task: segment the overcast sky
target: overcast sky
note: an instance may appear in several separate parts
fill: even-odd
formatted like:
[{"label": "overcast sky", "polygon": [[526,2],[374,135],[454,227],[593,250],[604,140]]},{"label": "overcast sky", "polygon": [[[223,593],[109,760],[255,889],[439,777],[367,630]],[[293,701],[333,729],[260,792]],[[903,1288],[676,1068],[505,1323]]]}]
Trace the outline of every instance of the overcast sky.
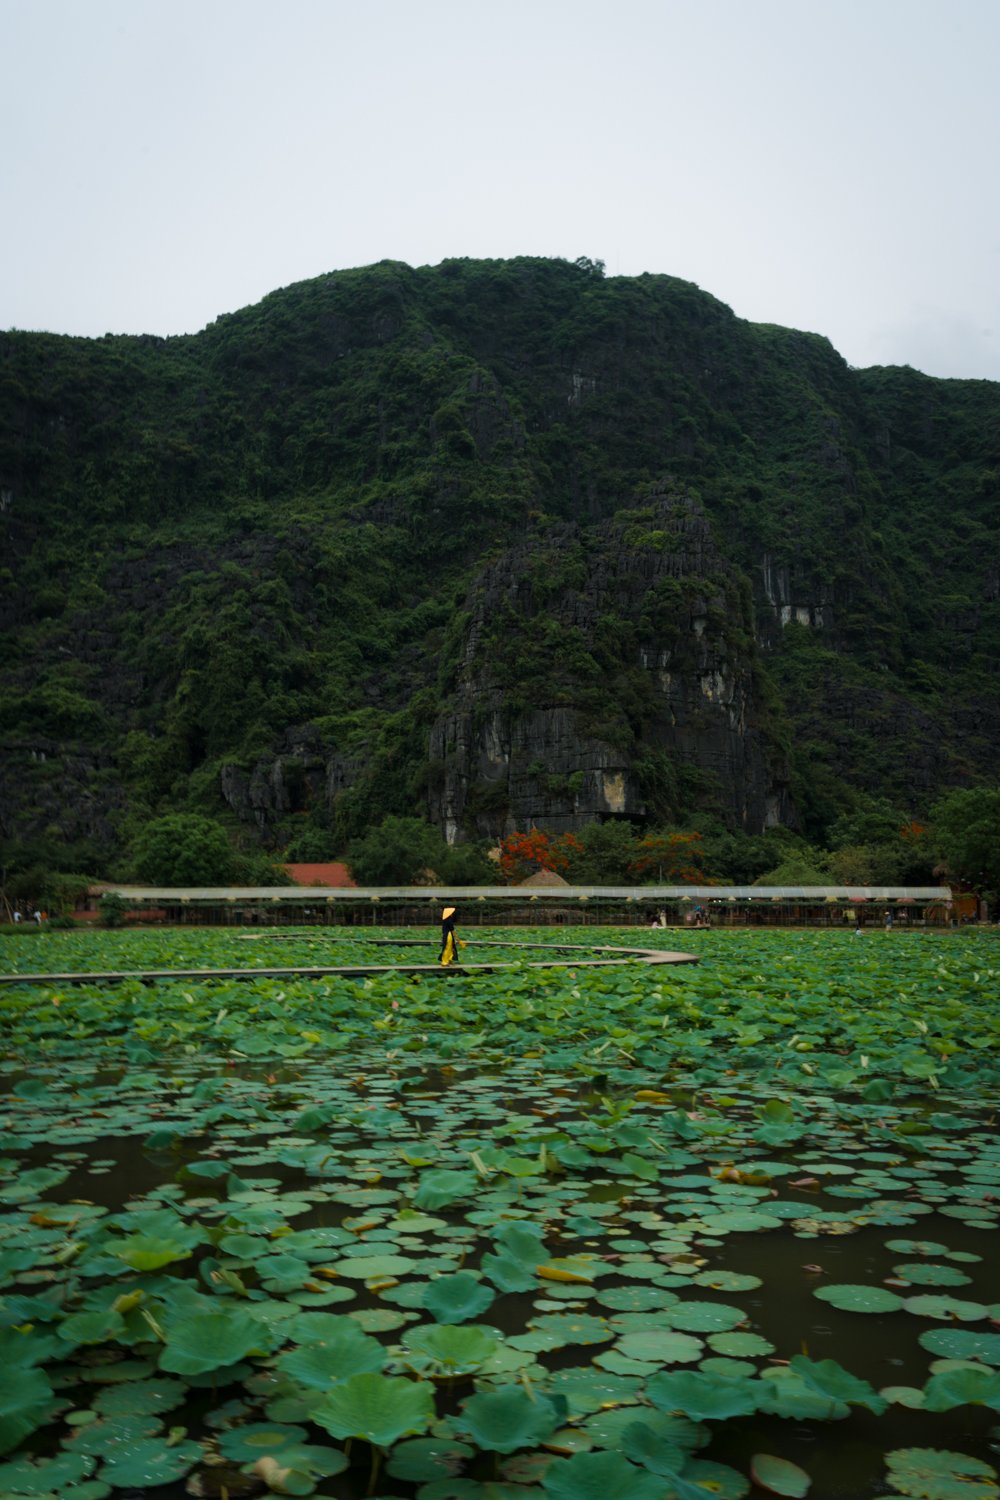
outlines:
[{"label": "overcast sky", "polygon": [[0,326],[83,334],[191,332],[285,284],[390,257],[420,266],[452,256],[544,255],[604,259],[609,276],[661,272],[694,281],[745,318],[823,332],[852,365],[907,363],[935,375],[1000,379],[1000,0],[595,0],[73,0],[0,0],[0,50],[4,59]]}]

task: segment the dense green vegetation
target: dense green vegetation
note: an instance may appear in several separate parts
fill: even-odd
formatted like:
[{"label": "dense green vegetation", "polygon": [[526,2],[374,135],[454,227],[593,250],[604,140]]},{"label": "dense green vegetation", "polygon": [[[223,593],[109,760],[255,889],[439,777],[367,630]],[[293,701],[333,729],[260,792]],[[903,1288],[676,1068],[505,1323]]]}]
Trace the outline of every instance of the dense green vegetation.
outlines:
[{"label": "dense green vegetation", "polygon": [[[819,336],[745,323],[696,287],[669,277],[606,278],[599,263],[526,259],[414,268],[391,262],[300,283],[189,337],[76,339],[14,332],[0,336],[0,517],[7,559],[0,581],[0,735],[8,771],[0,792],[7,864],[110,871],[151,816],[194,812],[224,819],[238,852],[320,846],[338,853],[386,815],[434,817],[448,765],[431,752],[432,732],[463,699],[499,694],[509,723],[539,707],[567,709],[577,744],[595,740],[624,758],[649,824],[733,823],[734,771],[723,766],[706,720],[671,738],[650,656],[668,651],[678,680],[696,681],[702,638],[747,690],[757,789],[748,832],[759,831],[766,779],[783,791],[785,815],[819,845],[864,791],[922,820],[937,794],[996,774],[1000,593],[996,564],[1000,388],[987,382],[935,381],[910,370],[851,370]],[[498,779],[464,785],[461,836],[509,831],[511,789]],[[538,816],[571,811],[584,783],[570,743],[567,765],[530,767]]]},{"label": "dense green vegetation", "polygon": [[[697,933],[698,967],[588,967],[573,950],[561,969],[311,983],[254,977],[57,986],[24,980],[0,991],[3,1153],[0,1163],[0,1490],[6,1496],[101,1500],[127,1492],[390,1496],[406,1500],[744,1500],[752,1483],[772,1494],[998,1500],[994,1425],[1000,1406],[1000,1343],[993,1262],[1000,1164],[994,1122],[1000,1079],[996,933]],[[290,954],[317,942],[317,933],[49,933],[0,943],[6,971],[30,950],[52,972],[67,965],[226,963],[233,947]],[[371,958],[373,935],[331,933],[349,963]],[[535,935],[546,958],[583,933]],[[594,944],[622,944],[622,932],[587,929]],[[394,932],[421,949],[429,934]]]}]

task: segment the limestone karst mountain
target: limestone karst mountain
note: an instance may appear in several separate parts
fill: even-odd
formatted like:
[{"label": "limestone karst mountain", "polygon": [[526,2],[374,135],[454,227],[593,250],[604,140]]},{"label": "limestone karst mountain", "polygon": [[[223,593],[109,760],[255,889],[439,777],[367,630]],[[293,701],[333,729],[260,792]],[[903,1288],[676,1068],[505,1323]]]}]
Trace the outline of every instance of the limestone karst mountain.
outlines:
[{"label": "limestone karst mountain", "polygon": [[391,262],[294,285],[189,337],[77,339],[17,332],[0,335],[0,629],[0,823],[5,841],[36,848],[55,841],[98,869],[142,815],[172,808],[209,810],[276,847],[301,826],[330,827],[342,842],[388,812],[430,815],[453,840],[526,824],[571,830],[598,816],[659,823],[710,814],[752,831],[778,820],[820,832],[853,786],[890,795],[917,811],[941,789],[994,775],[1000,724],[999,385],[935,380],[908,369],[851,370],[823,337],[744,322],[695,286],[664,276],[606,278],[599,263],[525,259],[414,268]]}]

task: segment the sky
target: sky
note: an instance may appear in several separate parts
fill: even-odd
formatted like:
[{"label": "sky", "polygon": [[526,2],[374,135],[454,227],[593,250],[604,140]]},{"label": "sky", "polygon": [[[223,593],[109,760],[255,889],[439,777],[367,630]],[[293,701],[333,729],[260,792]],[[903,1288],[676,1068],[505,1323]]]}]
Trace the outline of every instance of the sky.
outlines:
[{"label": "sky", "polygon": [[0,326],[84,335],[190,333],[286,284],[387,258],[425,266],[449,257],[582,256],[605,261],[608,275],[668,274],[694,282],[747,319],[824,333],[851,365],[908,364],[935,376],[1000,379],[1000,0],[616,0],[223,0],[0,0],[4,86],[0,184]]}]

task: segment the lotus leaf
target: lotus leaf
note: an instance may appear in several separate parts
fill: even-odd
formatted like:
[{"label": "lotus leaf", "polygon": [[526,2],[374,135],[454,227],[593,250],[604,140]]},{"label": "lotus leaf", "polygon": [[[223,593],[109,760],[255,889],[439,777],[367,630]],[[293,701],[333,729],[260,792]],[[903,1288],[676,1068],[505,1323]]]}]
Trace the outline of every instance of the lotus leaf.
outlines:
[{"label": "lotus leaf", "polygon": [[464,1373],[477,1369],[496,1352],[499,1343],[492,1330],[474,1325],[465,1326],[424,1324],[404,1332],[403,1344],[430,1359],[433,1364],[448,1374]]},{"label": "lotus leaf", "polygon": [[176,1481],[184,1477],[204,1455],[199,1444],[185,1440],[172,1444],[163,1438],[141,1438],[129,1443],[123,1443],[105,1458],[100,1476],[115,1488],[151,1488]]},{"label": "lotus leaf", "polygon": [[579,1453],[567,1460],[556,1461],[547,1469],[543,1479],[544,1492],[553,1500],[663,1500],[664,1492],[663,1480],[659,1476],[637,1466],[619,1453]]},{"label": "lotus leaf", "polygon": [[965,1366],[957,1369],[941,1371],[932,1375],[925,1388],[923,1406],[930,1411],[945,1411],[964,1404],[981,1404],[1000,1412],[1000,1373],[988,1369]]},{"label": "lotus leaf", "polygon": [[996,1471],[989,1465],[965,1454],[921,1448],[891,1450],[885,1456],[889,1482],[894,1486],[896,1491],[919,1500],[996,1500],[1000,1493],[996,1481]]},{"label": "lotus leaf", "polygon": [[626,1358],[659,1365],[691,1362],[699,1360],[703,1348],[702,1341],[687,1334],[670,1330],[646,1329],[623,1334],[616,1347]]},{"label": "lotus leaf", "polygon": [[570,1413],[574,1416],[596,1411],[614,1405],[623,1405],[637,1399],[641,1388],[640,1380],[632,1377],[615,1377],[595,1368],[572,1367],[554,1372],[549,1383],[552,1392],[566,1396]]},{"label": "lotus leaf", "polygon": [[77,1485],[89,1475],[96,1466],[96,1459],[89,1455],[63,1452],[50,1459],[34,1459],[23,1457],[0,1465],[0,1493],[7,1495],[23,1495],[40,1496]]},{"label": "lotus leaf", "polygon": [[814,1361],[803,1355],[795,1355],[789,1362],[790,1370],[811,1389],[823,1396],[842,1403],[863,1405],[877,1415],[884,1411],[886,1403],[868,1382],[859,1379],[832,1360]]},{"label": "lotus leaf", "polygon": [[695,1420],[719,1420],[753,1412],[757,1404],[757,1389],[751,1381],[744,1379],[731,1379],[693,1372],[655,1374],[647,1383],[647,1394],[654,1405],[667,1412],[680,1413]]},{"label": "lotus leaf", "polygon": [[814,1296],[841,1310],[865,1313],[884,1313],[899,1310],[905,1305],[903,1299],[887,1289],[869,1286],[845,1284],[827,1286],[816,1289]]},{"label": "lotus leaf", "polygon": [[223,1310],[206,1312],[181,1317],[167,1325],[165,1345],[160,1355],[160,1368],[171,1372],[191,1376],[234,1365],[249,1353],[268,1353],[277,1343],[277,1336],[261,1322],[239,1308],[227,1308]]},{"label": "lotus leaf", "polygon": [[458,1473],[464,1461],[472,1457],[475,1450],[467,1444],[452,1438],[430,1437],[411,1439],[396,1445],[386,1466],[386,1472],[391,1478],[420,1482]]},{"label": "lotus leaf", "polygon": [[692,1333],[727,1331],[746,1321],[746,1314],[740,1309],[728,1304],[696,1301],[680,1301],[667,1310],[666,1316],[673,1328]]},{"label": "lotus leaf", "polygon": [[985,1304],[943,1295],[926,1294],[907,1298],[903,1304],[906,1310],[918,1316],[943,1319],[955,1322],[976,1322],[991,1316],[991,1308]]},{"label": "lotus leaf", "polygon": [[188,1258],[191,1254],[191,1249],[171,1239],[138,1234],[129,1237],[115,1245],[113,1253],[134,1270],[143,1272],[156,1270],[169,1263]]},{"label": "lotus leaf", "polygon": [[970,1278],[952,1266],[944,1266],[920,1262],[901,1264],[893,1267],[893,1275],[915,1284],[935,1286],[957,1286],[969,1283]]},{"label": "lotus leaf", "polygon": [[663,1476],[675,1476],[683,1469],[688,1455],[676,1444],[658,1434],[640,1418],[623,1430],[621,1442],[622,1451],[626,1457],[654,1473]]},{"label": "lotus leaf", "polygon": [[422,1173],[413,1201],[418,1209],[432,1211],[449,1205],[476,1192],[481,1180],[476,1172],[460,1170],[433,1169]]},{"label": "lotus leaf", "polygon": [[463,1270],[428,1283],[423,1293],[421,1304],[438,1323],[457,1324],[479,1316],[493,1304],[495,1293],[472,1272]]},{"label": "lotus leaf", "polygon": [[5,1454],[16,1448],[23,1438],[43,1424],[47,1417],[52,1399],[52,1386],[43,1372],[32,1368],[0,1368],[0,1454]]},{"label": "lotus leaf", "polygon": [[375,1255],[351,1256],[337,1261],[335,1269],[338,1275],[353,1279],[376,1280],[404,1275],[415,1269],[415,1262],[406,1257],[389,1253],[383,1253]]},{"label": "lotus leaf", "polygon": [[541,1395],[530,1395],[520,1386],[505,1386],[496,1390],[473,1395],[464,1405],[455,1421],[458,1429],[469,1434],[481,1449],[510,1454],[518,1448],[544,1443],[553,1433],[565,1415],[566,1404],[563,1397],[551,1398]]},{"label": "lotus leaf", "polygon": [[927,1330],[920,1334],[919,1341],[922,1347],[932,1353],[950,1358],[981,1360],[988,1365],[1000,1367],[1000,1333],[953,1328]]},{"label": "lotus leaf", "polygon": [[186,1397],[188,1391],[182,1382],[170,1380],[133,1380],[115,1384],[99,1392],[93,1400],[93,1408],[104,1416],[128,1414],[148,1415],[166,1411],[178,1406]]},{"label": "lotus leaf", "polygon": [[277,1362],[277,1368],[308,1388],[326,1390],[332,1382],[348,1378],[356,1374],[380,1370],[385,1362],[385,1351],[379,1342],[365,1333],[351,1318],[337,1319],[338,1327],[325,1333],[322,1342],[309,1343],[283,1354]]},{"label": "lotus leaf", "polygon": [[387,1447],[404,1435],[424,1432],[434,1419],[434,1400],[429,1383],[375,1373],[361,1373],[336,1384],[313,1408],[313,1420],[337,1438],[362,1438],[380,1447]]},{"label": "lotus leaf", "polygon": [[751,1460],[751,1475],[755,1484],[773,1494],[799,1499],[807,1494],[812,1482],[810,1476],[797,1465],[786,1459],[767,1454],[754,1454]]},{"label": "lotus leaf", "polygon": [[252,1423],[229,1429],[218,1436],[219,1450],[224,1457],[241,1463],[250,1462],[264,1455],[277,1457],[282,1464],[286,1464],[285,1453],[302,1444],[307,1435],[305,1427],[290,1425]]}]

